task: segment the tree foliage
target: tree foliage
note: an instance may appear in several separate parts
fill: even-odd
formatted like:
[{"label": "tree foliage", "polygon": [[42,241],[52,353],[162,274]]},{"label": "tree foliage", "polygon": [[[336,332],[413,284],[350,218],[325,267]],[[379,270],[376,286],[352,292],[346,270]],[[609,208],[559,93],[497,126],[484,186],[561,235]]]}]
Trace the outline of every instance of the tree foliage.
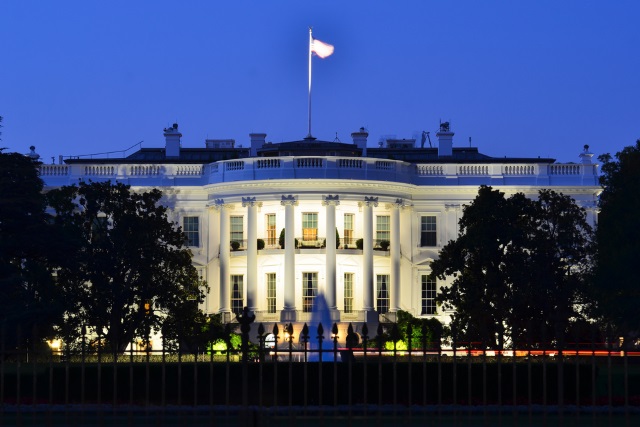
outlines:
[{"label": "tree foliage", "polygon": [[397,323],[400,339],[409,346],[409,341],[412,349],[422,349],[423,347],[429,349],[440,348],[443,331],[443,325],[435,318],[417,318],[407,311],[399,310],[397,313]]},{"label": "tree foliage", "polygon": [[122,352],[133,339],[147,339],[151,331],[158,331],[168,316],[190,322],[198,315],[197,309],[185,312],[185,303],[195,307],[203,300],[206,287],[199,277],[191,262],[191,252],[184,247],[185,237],[181,230],[168,221],[166,208],[159,204],[162,194],[158,189],[140,193],[134,192],[125,184],[107,182],[81,183],[77,186],[64,187],[48,192],[48,201],[56,213],[55,221],[64,231],[60,237],[69,248],[58,272],[58,281],[65,297],[66,318],[60,332],[70,341],[85,326],[102,337],[113,352]]},{"label": "tree foliage", "polygon": [[[18,153],[4,153],[0,149],[0,317],[5,333],[5,345],[24,345],[31,338],[38,340],[52,333],[52,324],[60,319],[61,311],[58,301],[57,290],[52,277],[52,266],[60,255],[51,239],[52,227],[49,223],[49,217],[45,212],[46,202],[42,193],[43,183],[38,174],[37,163],[30,158]],[[18,326],[22,329],[18,337]]]},{"label": "tree foliage", "polygon": [[615,155],[615,159],[609,154],[598,157],[602,164],[600,182],[603,188],[600,198],[600,209],[597,232],[598,248],[595,281],[598,305],[598,315],[607,322],[617,336],[637,337],[640,332],[640,318],[638,314],[638,303],[640,296],[637,267],[640,263],[640,197],[640,139],[634,145],[626,147]]},{"label": "tree foliage", "polygon": [[459,223],[459,238],[443,247],[438,259],[432,263],[432,277],[442,280],[452,277],[450,286],[443,286],[437,300],[445,310],[455,310],[450,326],[453,340],[484,348],[504,348],[507,341],[520,345],[529,342],[562,344],[571,321],[582,316],[586,292],[586,279],[591,263],[591,229],[586,220],[586,213],[569,197],[550,190],[540,190],[538,200],[531,200],[519,192],[506,199],[503,193],[483,185],[475,200],[467,206]]}]

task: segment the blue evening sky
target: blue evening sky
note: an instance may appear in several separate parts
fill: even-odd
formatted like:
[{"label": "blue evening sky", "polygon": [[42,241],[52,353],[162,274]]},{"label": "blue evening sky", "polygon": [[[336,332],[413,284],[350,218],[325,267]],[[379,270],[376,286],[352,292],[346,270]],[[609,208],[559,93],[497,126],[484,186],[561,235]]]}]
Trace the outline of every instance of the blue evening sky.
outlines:
[{"label": "blue evening sky", "polygon": [[307,134],[307,68],[308,26],[313,26],[315,37],[335,46],[335,53],[326,59],[313,58],[312,134],[322,140],[351,142],[350,134],[363,125],[369,130],[369,146],[375,146],[382,135],[410,138],[424,130],[430,131],[434,142],[439,120],[451,121],[455,146],[469,146],[469,136],[482,153],[499,157],[552,157],[561,162],[577,161],[584,143],[596,154],[616,151],[640,138],[640,1],[312,1],[52,1],[4,0],[0,6],[0,115],[4,116],[0,147],[25,153],[31,144],[47,163],[61,155],[78,155],[125,149],[143,140],[142,147],[163,147],[162,129],[175,121],[179,122],[184,147],[202,147],[206,138],[234,138],[238,145],[248,146],[250,132],[265,132],[269,142],[299,140]]}]

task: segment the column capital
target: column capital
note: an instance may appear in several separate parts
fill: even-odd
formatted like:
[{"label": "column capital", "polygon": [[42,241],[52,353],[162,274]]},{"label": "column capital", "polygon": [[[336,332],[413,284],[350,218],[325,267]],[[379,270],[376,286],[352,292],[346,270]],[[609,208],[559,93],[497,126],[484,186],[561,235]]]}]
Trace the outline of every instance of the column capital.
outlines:
[{"label": "column capital", "polygon": [[215,209],[222,211],[223,209],[227,210],[231,210],[234,208],[233,204],[225,203],[223,199],[215,199],[213,204],[210,206]]},{"label": "column capital", "polygon": [[242,197],[242,206],[245,207],[260,207],[262,206],[262,202],[258,202],[256,201],[256,197]]},{"label": "column capital", "polygon": [[296,206],[298,205],[298,201],[296,197],[292,195],[287,195],[289,196],[281,196],[281,205],[284,206],[290,205],[292,206]]},{"label": "column capital", "polygon": [[323,206],[336,206],[340,204],[339,197],[339,195],[331,196],[333,195],[326,195],[328,196],[323,196],[322,205]]},{"label": "column capital", "polygon": [[378,205],[378,197],[369,197],[365,196],[363,202],[358,202],[359,207],[377,207]]},{"label": "column capital", "polygon": [[392,203],[388,203],[384,206],[388,209],[392,209],[394,208],[399,209],[410,208],[412,205],[400,198],[398,198]]}]

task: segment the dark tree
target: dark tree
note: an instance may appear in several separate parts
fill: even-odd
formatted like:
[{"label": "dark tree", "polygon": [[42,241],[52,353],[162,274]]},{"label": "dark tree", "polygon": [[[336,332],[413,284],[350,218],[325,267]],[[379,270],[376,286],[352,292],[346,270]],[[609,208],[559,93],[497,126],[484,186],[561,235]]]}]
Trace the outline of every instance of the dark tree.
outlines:
[{"label": "dark tree", "polygon": [[581,316],[581,309],[585,301],[585,276],[591,261],[590,254],[591,229],[586,221],[586,214],[571,198],[548,190],[541,190],[538,200],[532,200],[519,193],[507,198],[501,192],[482,185],[475,200],[465,208],[460,223],[460,237],[446,245],[432,265],[432,276],[442,280],[453,276],[452,285],[443,287],[437,299],[445,309],[453,309],[451,328],[456,340],[483,348],[504,348],[507,339],[519,345],[529,340],[545,344],[561,342],[567,332],[570,320]]},{"label": "dark tree", "polygon": [[615,155],[615,159],[608,154],[599,157],[602,167],[602,174],[599,180],[604,189],[600,196],[600,211],[597,230],[597,241],[598,247],[595,280],[599,316],[609,324],[616,336],[621,336],[629,338],[637,337],[640,332],[640,319],[638,313],[640,302],[640,289],[637,268],[640,262],[640,139],[635,145],[626,147]]},{"label": "dark tree", "polygon": [[61,317],[61,309],[58,303],[58,296],[51,272],[52,266],[59,255],[52,237],[52,228],[48,221],[49,217],[45,212],[46,202],[42,193],[43,183],[38,174],[38,163],[26,156],[16,153],[4,153],[0,149],[0,319],[5,332],[5,344],[10,346],[41,342],[43,337],[52,335],[52,325]]},{"label": "dark tree", "polygon": [[61,331],[68,341],[72,340],[83,325],[103,336],[112,352],[122,352],[133,339],[145,340],[150,332],[159,330],[166,318],[184,312],[185,303],[194,307],[195,314],[182,319],[186,322],[192,321],[197,312],[196,305],[203,301],[206,286],[200,279],[191,262],[191,252],[184,247],[185,237],[181,230],[168,221],[166,208],[159,203],[163,193],[156,189],[141,193],[132,192],[129,186],[119,183],[81,183],[77,186],[65,187],[49,192],[49,201],[56,213],[55,220],[64,229],[70,249],[58,273],[58,280],[64,293],[67,305],[66,321]]},{"label": "dark tree", "polygon": [[171,352],[193,353],[197,352],[201,352],[210,347],[212,343],[219,339],[225,338],[224,330],[225,326],[222,322],[220,314],[207,315],[200,310],[197,309],[197,305],[192,301],[185,301],[171,313],[162,325],[162,332],[164,349]]}]

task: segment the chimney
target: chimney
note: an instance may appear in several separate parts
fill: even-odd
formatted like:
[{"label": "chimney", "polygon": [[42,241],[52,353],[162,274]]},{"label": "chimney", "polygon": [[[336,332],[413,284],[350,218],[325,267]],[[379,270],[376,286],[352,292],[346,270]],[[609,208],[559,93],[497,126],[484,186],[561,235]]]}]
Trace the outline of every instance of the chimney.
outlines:
[{"label": "chimney", "polygon": [[582,159],[582,164],[592,164],[592,158],[594,154],[589,151],[589,145],[584,145],[584,151],[578,156]]},{"label": "chimney", "polygon": [[253,133],[249,134],[251,142],[250,156],[253,157],[257,157],[257,151],[260,147],[261,149],[265,143],[266,135],[266,133]]},{"label": "chimney", "polygon": [[440,123],[440,129],[436,135],[438,139],[438,157],[448,157],[452,156],[452,140],[454,133],[450,131],[450,127],[449,122]]},{"label": "chimney", "polygon": [[178,130],[178,124],[174,123],[171,128],[164,128],[164,134],[166,142],[165,151],[165,158],[180,158],[180,139],[182,135]]},{"label": "chimney", "polygon": [[362,157],[367,157],[367,139],[369,134],[365,128],[361,127],[359,131],[351,134],[353,142],[356,146],[362,150]]}]

